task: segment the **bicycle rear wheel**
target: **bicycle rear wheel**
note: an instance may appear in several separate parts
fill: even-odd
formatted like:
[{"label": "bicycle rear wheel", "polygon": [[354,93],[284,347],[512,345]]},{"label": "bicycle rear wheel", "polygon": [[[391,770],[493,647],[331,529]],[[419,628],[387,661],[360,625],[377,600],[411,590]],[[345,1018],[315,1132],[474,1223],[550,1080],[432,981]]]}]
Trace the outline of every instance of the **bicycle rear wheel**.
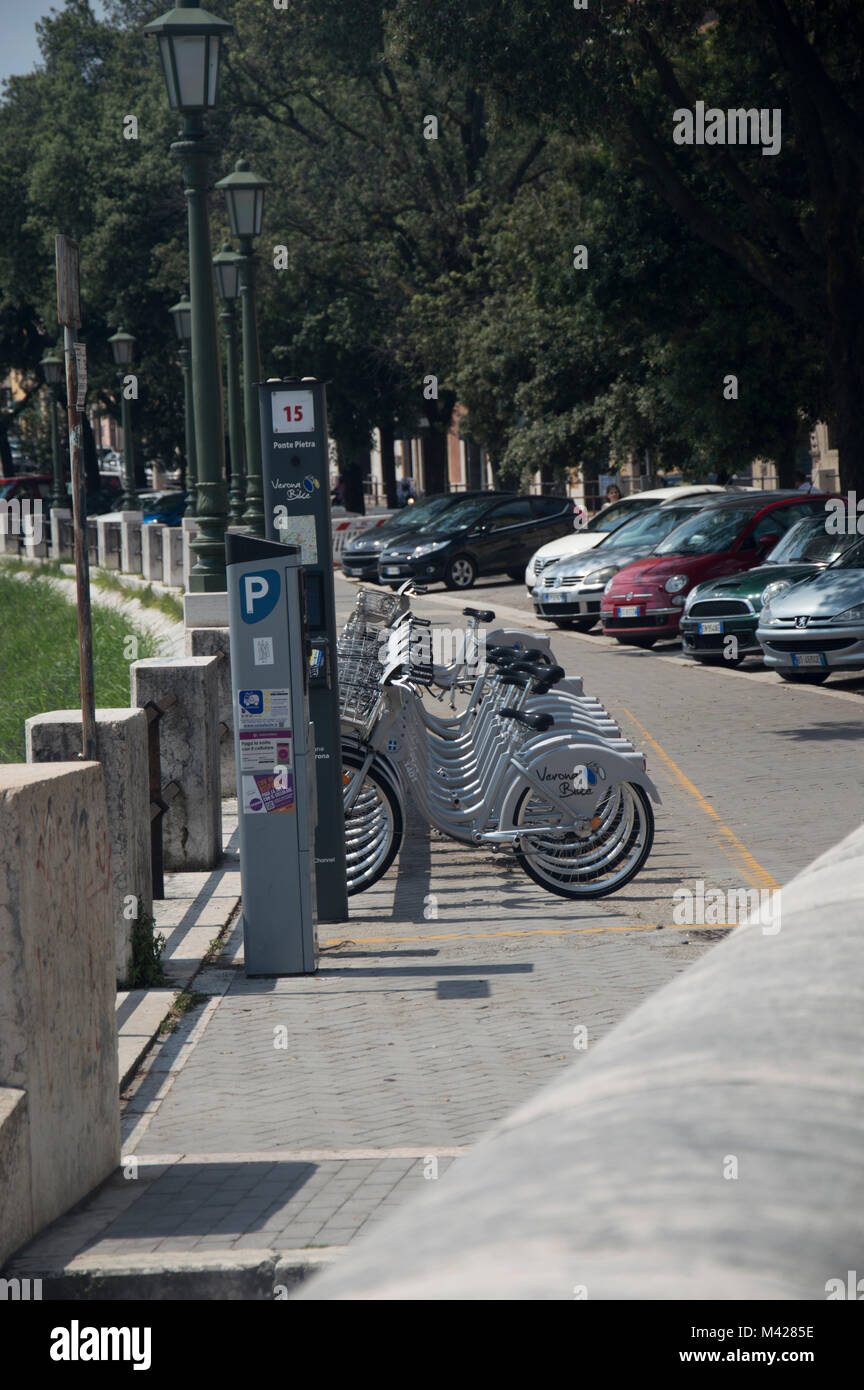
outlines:
[{"label": "bicycle rear wheel", "polygon": [[628,783],[619,783],[609,789],[597,806],[584,835],[571,833],[563,837],[543,834],[543,828],[560,822],[561,812],[551,801],[527,786],[516,806],[513,825],[536,831],[526,835],[516,850],[516,858],[525,873],[547,891],[572,899],[593,899],[618,891],[640,871],[653,845],[654,819],[650,802],[641,787]]},{"label": "bicycle rear wheel", "polygon": [[346,800],[357,791],[350,808],[345,811],[347,890],[349,896],[359,893],[379,880],[389,869],[401,846],[404,822],[400,799],[391,782],[374,763],[366,771],[359,789],[355,785],[364,761],[363,754],[342,748],[343,776],[343,794]]}]

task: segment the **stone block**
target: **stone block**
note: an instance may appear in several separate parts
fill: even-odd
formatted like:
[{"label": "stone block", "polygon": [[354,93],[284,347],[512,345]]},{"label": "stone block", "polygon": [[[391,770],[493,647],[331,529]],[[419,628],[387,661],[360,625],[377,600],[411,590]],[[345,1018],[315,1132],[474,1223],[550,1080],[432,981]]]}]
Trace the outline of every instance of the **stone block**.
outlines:
[{"label": "stone block", "polygon": [[121,535],[122,513],[109,513],[95,517],[98,538],[97,545],[97,562],[100,568],[119,570],[121,561]]},{"label": "stone block", "polygon": [[63,523],[72,521],[72,510],[65,508],[53,508],[50,513],[51,545],[52,558],[58,560],[71,559],[73,554],[73,546],[68,543],[64,545],[63,538]]},{"label": "stone block", "polygon": [[213,868],[222,858],[218,670],[221,658],[214,656],[142,659],[131,664],[132,705],[143,706],[150,698],[160,703],[163,695],[175,695],[176,701],[168,706],[160,722],[160,749],[162,786],[175,781],[181,789],[162,819],[164,868],[168,870],[201,870]]},{"label": "stone block", "polygon": [[[132,926],[138,912],[152,914],[147,717],[140,708],[101,708],[96,710],[97,756],[104,769],[111,850],[113,956],[118,984],[126,981],[130,955]],[[25,724],[28,763],[73,762],[81,748],[81,715],[79,710],[59,710],[32,716]]]},{"label": "stone block", "polygon": [[236,768],[234,750],[233,708],[230,663],[230,632],[228,627],[204,627],[200,628],[187,628],[185,633],[186,653],[192,656],[215,656],[219,658],[217,670],[218,704],[218,720],[227,726],[227,731],[220,739],[220,760],[221,794],[223,798],[236,795]]},{"label": "stone block", "polygon": [[163,568],[162,581],[165,586],[182,588],[184,583],[183,575],[184,555],[184,533],[180,527],[166,527],[163,542]]},{"label": "stone block", "polygon": [[198,534],[197,520],[193,517],[187,516],[182,519],[181,526],[183,542],[183,577],[182,581],[184,590],[189,591],[189,575],[196,561],[196,556],[190,545],[191,540]]},{"label": "stone block", "polygon": [[151,581],[163,582],[165,537],[168,528],[161,524],[155,523],[149,523],[141,527],[142,545],[142,573],[144,578]]},{"label": "stone block", "polygon": [[121,570],[125,573],[142,573],[142,559],[143,539],[142,535],[143,513],[139,510],[130,510],[122,512],[121,529]]},{"label": "stone block", "polygon": [[184,622],[187,629],[212,627],[219,628],[228,628],[228,614],[227,591],[221,591],[194,593],[186,591],[183,596]]},{"label": "stone block", "polygon": [[0,1190],[0,1269],[9,1254],[23,1246],[34,1235],[30,1168],[29,1120],[26,1091],[0,1086]]},{"label": "stone block", "polygon": [[[3,1131],[8,1129],[15,1189],[4,1168],[5,1204],[12,1210],[10,1243],[26,1229],[28,1202],[34,1234],[86,1196],[115,1169],[121,1156],[110,853],[103,768],[94,762],[47,765],[9,764],[0,766],[0,994],[0,1086],[27,1093],[27,1132],[25,1141],[14,1117],[22,1102],[7,1099]],[[26,1142],[26,1163],[21,1162],[21,1145]]]}]

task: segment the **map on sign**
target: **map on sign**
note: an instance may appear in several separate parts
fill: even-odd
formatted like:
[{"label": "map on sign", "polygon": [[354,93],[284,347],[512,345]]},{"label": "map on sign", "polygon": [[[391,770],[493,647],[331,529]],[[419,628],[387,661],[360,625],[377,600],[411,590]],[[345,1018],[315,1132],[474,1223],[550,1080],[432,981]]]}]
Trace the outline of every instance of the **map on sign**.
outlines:
[{"label": "map on sign", "polygon": [[280,542],[296,545],[301,548],[301,565],[314,565],[318,563],[318,551],[315,518],[311,515],[280,517],[276,522]]},{"label": "map on sign", "polygon": [[312,391],[296,391],[275,391],[271,398],[273,434],[290,434],[311,433],[315,430],[313,396]]}]

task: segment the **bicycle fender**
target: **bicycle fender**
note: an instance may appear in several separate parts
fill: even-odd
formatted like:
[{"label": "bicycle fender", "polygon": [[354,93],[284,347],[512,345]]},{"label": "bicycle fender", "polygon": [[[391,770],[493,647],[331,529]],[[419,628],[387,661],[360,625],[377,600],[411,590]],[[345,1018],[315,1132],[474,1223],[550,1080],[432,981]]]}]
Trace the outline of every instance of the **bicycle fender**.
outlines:
[{"label": "bicycle fender", "polygon": [[[604,794],[617,783],[629,783],[641,787],[659,804],[660,797],[656,787],[637,761],[592,743],[584,744],[575,741],[545,740],[539,739],[523,744],[516,755],[528,772],[548,791],[551,800],[560,802],[568,814],[586,817],[592,814]],[[525,785],[525,778],[519,777],[507,791],[502,809],[501,825],[511,825],[518,797]]]}]

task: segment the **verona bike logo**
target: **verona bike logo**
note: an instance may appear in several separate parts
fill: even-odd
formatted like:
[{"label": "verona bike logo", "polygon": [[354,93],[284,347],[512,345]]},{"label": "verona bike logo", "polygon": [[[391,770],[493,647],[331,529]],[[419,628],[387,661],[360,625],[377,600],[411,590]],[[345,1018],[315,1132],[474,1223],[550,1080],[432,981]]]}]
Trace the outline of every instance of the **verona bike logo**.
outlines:
[{"label": "verona bike logo", "polygon": [[606,771],[595,763],[586,765],[577,766],[570,770],[550,770],[545,767],[539,770],[537,775],[542,782],[557,782],[556,792],[561,799],[575,795],[588,795],[593,791],[599,781],[606,780]]}]

